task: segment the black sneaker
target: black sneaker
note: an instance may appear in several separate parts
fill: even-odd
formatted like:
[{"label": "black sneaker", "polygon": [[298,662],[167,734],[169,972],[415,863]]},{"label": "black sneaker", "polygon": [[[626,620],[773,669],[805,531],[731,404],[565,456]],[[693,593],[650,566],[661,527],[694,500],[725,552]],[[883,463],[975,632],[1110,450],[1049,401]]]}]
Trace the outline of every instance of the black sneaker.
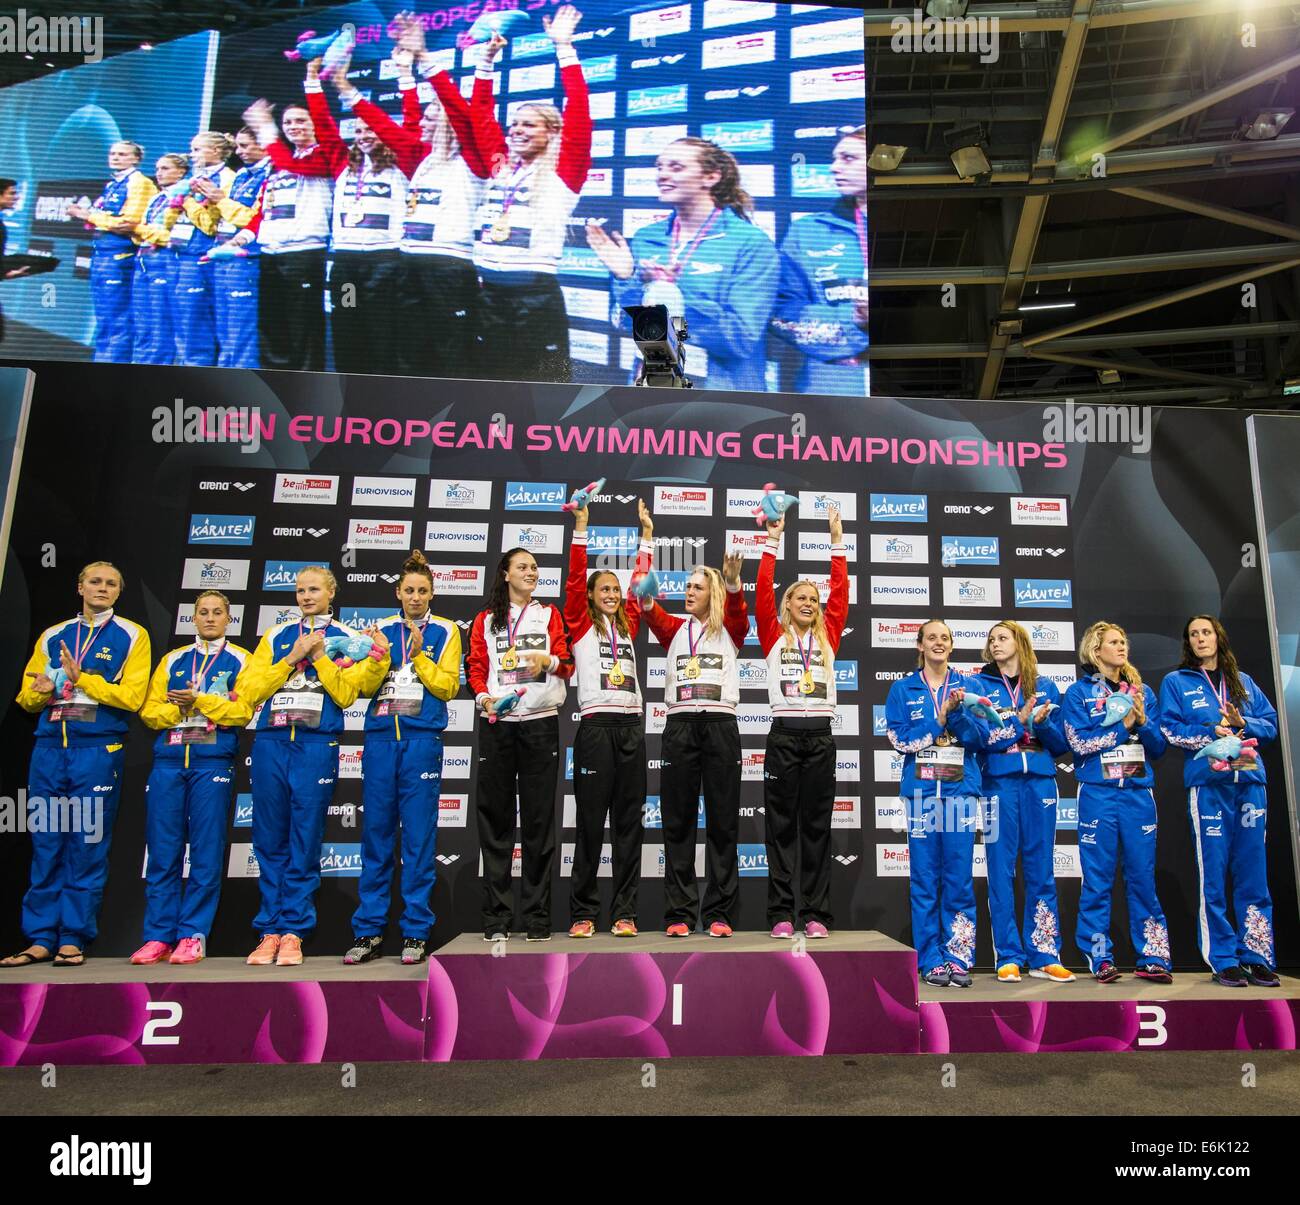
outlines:
[{"label": "black sneaker", "polygon": [[380,956],[382,945],[382,936],[365,936],[355,938],[353,946],[348,950],[343,959],[344,964],[354,965],[368,962]]},{"label": "black sneaker", "polygon": [[423,962],[426,957],[426,940],[408,937],[404,939],[401,960],[404,965],[413,965]]},{"label": "black sneaker", "polygon": [[548,928],[530,928],[527,932],[526,938],[527,942],[548,942],[552,940],[552,934]]},{"label": "black sneaker", "polygon": [[1173,980],[1172,974],[1156,964],[1147,964],[1136,967],[1134,973],[1136,977],[1152,982],[1163,984],[1172,984]]},{"label": "black sneaker", "polygon": [[1241,969],[1251,985],[1262,987],[1281,987],[1280,980],[1276,973],[1264,964],[1243,964]]},{"label": "black sneaker", "polygon": [[1232,965],[1215,972],[1212,977],[1212,981],[1222,986],[1233,988],[1245,988],[1248,984],[1247,975],[1240,966]]},{"label": "black sneaker", "polygon": [[493,924],[486,927],[483,934],[483,939],[485,942],[508,941],[511,935],[505,925],[499,924]]},{"label": "black sneaker", "polygon": [[1121,974],[1116,966],[1108,960],[1101,963],[1101,964],[1093,974],[1098,983],[1106,984],[1113,983],[1121,978]]}]

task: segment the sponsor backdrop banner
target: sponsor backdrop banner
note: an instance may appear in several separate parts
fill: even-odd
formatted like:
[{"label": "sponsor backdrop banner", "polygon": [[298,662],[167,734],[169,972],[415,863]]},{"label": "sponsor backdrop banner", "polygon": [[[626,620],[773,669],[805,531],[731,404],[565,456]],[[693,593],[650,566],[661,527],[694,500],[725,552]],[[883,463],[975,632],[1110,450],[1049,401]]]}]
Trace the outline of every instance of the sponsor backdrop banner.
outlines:
[{"label": "sponsor backdrop banner", "polygon": [[[832,398],[457,383],[256,373],[63,365],[40,370],[3,601],[6,667],[11,685],[39,628],[73,611],[76,569],[94,556],[113,559],[127,575],[120,611],[150,627],[155,655],[186,640],[194,587],[213,583],[231,594],[239,621],[231,635],[251,650],[263,631],[292,612],[292,574],[305,563],[327,563],[340,579],[336,614],[357,625],[395,611],[394,584],[406,548],[426,547],[437,582],[436,611],[468,629],[502,549],[522,543],[542,567],[538,598],[560,602],[572,520],[556,508],[575,488],[603,475],[609,480],[591,512],[593,553],[627,576],[635,540],[637,496],[653,509],[665,606],[678,609],[690,567],[741,547],[751,615],[760,533],[751,512],[767,480],[799,496],[775,579],[828,578],[826,505],[840,503],[851,553],[852,604],[837,666],[840,694],[832,899],[836,925],[910,939],[906,844],[895,790],[899,764],[883,733],[883,707],[890,684],[913,669],[917,626],[929,615],[945,616],[957,634],[955,664],[975,667],[988,626],[1004,614],[1020,619],[1034,635],[1045,671],[1064,688],[1073,679],[1075,641],[1088,621],[1104,616],[1128,627],[1143,676],[1155,684],[1177,661],[1181,623],[1195,609],[1223,613],[1245,667],[1267,684],[1270,657],[1261,571],[1243,564],[1242,545],[1255,539],[1244,417],[1176,408],[1155,412],[1150,453],[1115,443],[1073,443],[1071,429],[1045,436],[1043,408],[989,403],[879,399],[850,415]],[[475,816],[477,763],[472,702],[465,691],[451,708],[434,901],[438,941],[478,928],[481,902]],[[346,947],[359,867],[361,705],[351,709],[322,857],[321,926],[313,951],[334,955]],[[740,928],[762,928],[766,890],[762,765],[769,715],[757,642],[742,650],[739,719],[743,752]],[[129,953],[139,941],[144,785],[150,758],[148,733],[134,732],[105,905],[101,952]],[[1197,965],[1195,872],[1177,755],[1159,762],[1159,886],[1180,966]],[[664,721],[662,651],[646,631],[637,642],[646,688],[649,773],[640,921],[653,930],[663,917],[659,750]],[[225,890],[212,951],[245,953],[256,897],[247,766],[239,766]],[[575,840],[571,748],[576,719],[572,692],[561,722],[563,766],[557,788],[556,928],[568,924],[566,855]],[[1073,779],[1067,761],[1060,765],[1057,866],[1066,933],[1072,935],[1078,885]],[[1270,840],[1281,961],[1294,961],[1298,944],[1287,826],[1275,822]],[[0,935],[14,941],[27,864],[27,838],[4,834]],[[0,726],[0,760],[8,795],[24,784],[33,722],[11,704]],[[168,444],[206,407],[245,407],[212,427],[244,441]],[[60,465],[70,431],[97,454],[79,463],[75,490],[44,467]],[[1278,757],[1267,754],[1275,804],[1285,804]],[[981,919],[980,960],[991,958],[986,916]],[[983,900],[984,847],[973,862]]]}]

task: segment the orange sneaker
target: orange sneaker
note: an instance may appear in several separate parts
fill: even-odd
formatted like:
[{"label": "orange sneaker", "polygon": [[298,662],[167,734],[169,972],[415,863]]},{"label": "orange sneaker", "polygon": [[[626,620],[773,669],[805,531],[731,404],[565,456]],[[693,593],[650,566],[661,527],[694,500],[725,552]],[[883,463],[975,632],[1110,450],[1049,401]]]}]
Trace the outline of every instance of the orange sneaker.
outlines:
[{"label": "orange sneaker", "polygon": [[246,961],[247,965],[265,966],[275,963],[281,940],[280,936],[275,934],[264,934],[258,946],[248,957]]},{"label": "orange sneaker", "polygon": [[731,927],[724,921],[719,920],[711,923],[708,930],[708,936],[715,938],[730,938],[733,934]]},{"label": "orange sneaker", "polygon": [[595,936],[595,923],[589,919],[576,921],[568,931],[569,938],[591,938]]},{"label": "orange sneaker", "polygon": [[685,938],[689,936],[690,931],[685,923],[681,922],[677,922],[669,925],[666,930],[666,936],[676,938]]},{"label": "orange sneaker", "polygon": [[167,960],[174,950],[170,944],[155,940],[147,942],[132,955],[129,962],[133,965],[153,965]]},{"label": "orange sneaker", "polygon": [[303,961],[302,946],[301,939],[295,934],[285,934],[280,940],[278,955],[276,959],[276,966],[294,966],[301,965]]},{"label": "orange sneaker", "polygon": [[1060,964],[1051,964],[1041,968],[1032,969],[1030,973],[1031,977],[1046,979],[1056,982],[1072,982],[1077,977]]},{"label": "orange sneaker", "polygon": [[1021,982],[1021,977],[1018,965],[1013,963],[1003,965],[998,968],[997,977],[999,982]]},{"label": "orange sneaker", "polygon": [[614,923],[611,932],[616,937],[636,937],[639,933],[636,925],[631,919],[620,919]]}]

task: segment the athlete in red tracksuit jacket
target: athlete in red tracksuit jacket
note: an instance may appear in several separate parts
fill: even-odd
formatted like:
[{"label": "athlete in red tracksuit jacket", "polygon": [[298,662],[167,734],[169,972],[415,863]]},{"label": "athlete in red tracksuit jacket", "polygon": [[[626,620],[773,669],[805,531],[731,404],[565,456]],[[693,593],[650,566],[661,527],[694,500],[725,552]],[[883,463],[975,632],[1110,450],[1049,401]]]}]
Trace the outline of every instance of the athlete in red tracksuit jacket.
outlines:
[{"label": "athlete in red tracksuit jacket", "polygon": [[[575,741],[573,777],[576,807],[576,834],[571,883],[571,938],[594,937],[599,914],[598,871],[607,814],[611,833],[614,888],[611,906],[612,933],[620,937],[636,936],[636,902],[640,876],[647,765],[644,726],[644,706],[633,642],[640,628],[641,608],[635,594],[625,598],[614,570],[599,567],[588,576],[588,507],[577,508],[564,611],[574,655],[580,719]],[[653,551],[653,523],[643,501],[639,503],[641,534],[633,575],[642,575],[650,569]],[[627,555],[622,538],[610,554]],[[616,529],[632,537],[634,529]]]},{"label": "athlete in red tracksuit jacket", "polygon": [[[485,886],[484,940],[508,940],[514,914],[511,883],[517,795],[522,854],[521,909],[528,941],[551,940],[550,890],[555,848],[555,801],[558,761],[558,710],[565,700],[574,666],[563,618],[553,605],[533,601],[539,570],[531,553],[516,547],[504,554],[497,567],[487,607],[475,617],[471,630],[466,674],[479,708],[477,816]],[[496,704],[506,696],[523,692],[514,708],[497,715]]]}]

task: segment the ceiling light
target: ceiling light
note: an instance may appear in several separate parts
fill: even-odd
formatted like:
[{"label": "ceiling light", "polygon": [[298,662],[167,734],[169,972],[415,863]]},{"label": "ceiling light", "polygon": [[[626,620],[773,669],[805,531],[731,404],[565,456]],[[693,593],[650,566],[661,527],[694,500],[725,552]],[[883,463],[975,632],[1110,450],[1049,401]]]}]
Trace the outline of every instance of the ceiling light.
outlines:
[{"label": "ceiling light", "polygon": [[1043,310],[1051,310],[1075,308],[1076,302],[1066,300],[1062,301],[1030,303],[1017,307],[1017,312],[1022,313]]},{"label": "ceiling light", "polygon": [[900,164],[908,148],[903,145],[894,145],[879,143],[873,149],[868,160],[868,166],[873,170],[879,172],[887,172],[894,171]]},{"label": "ceiling light", "polygon": [[1238,128],[1238,136],[1247,140],[1260,141],[1275,139],[1287,124],[1296,111],[1292,107],[1259,111],[1253,119],[1243,119]]},{"label": "ceiling light", "polygon": [[928,0],[924,10],[929,17],[939,20],[960,18],[965,15],[969,4],[969,0]]},{"label": "ceiling light", "polygon": [[959,176],[964,180],[989,175],[991,168],[985,149],[984,132],[981,124],[976,123],[953,128],[944,132],[944,138],[949,150],[951,160]]},{"label": "ceiling light", "polygon": [[1102,369],[1097,371],[1097,376],[1099,383],[1103,386],[1118,386],[1121,382],[1121,373],[1117,370],[1112,368]]},{"label": "ceiling light", "polygon": [[1017,336],[1022,333],[1023,323],[1020,319],[1007,316],[999,316],[994,323],[994,332],[996,336],[1007,337]]}]

